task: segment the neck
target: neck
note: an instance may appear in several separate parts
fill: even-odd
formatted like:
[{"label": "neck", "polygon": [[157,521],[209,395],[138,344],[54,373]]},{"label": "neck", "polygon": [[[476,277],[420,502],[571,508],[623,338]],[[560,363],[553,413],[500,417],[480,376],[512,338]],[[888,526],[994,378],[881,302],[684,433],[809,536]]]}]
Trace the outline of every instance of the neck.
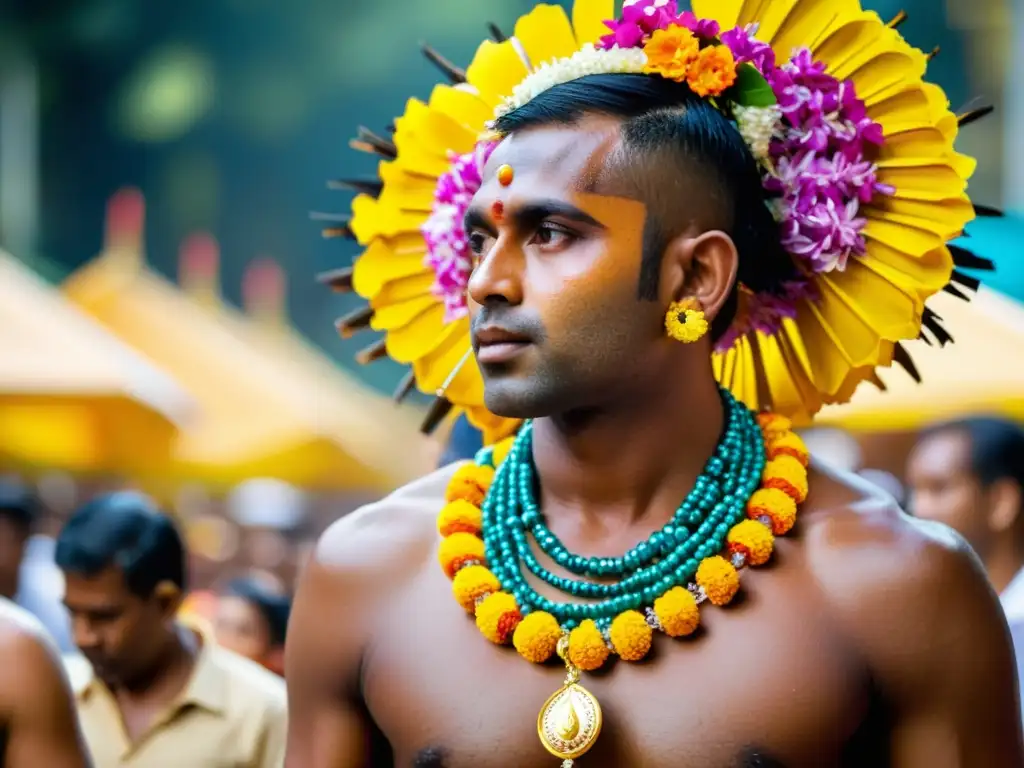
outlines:
[{"label": "neck", "polygon": [[542,506],[574,508],[584,515],[598,515],[606,521],[611,517],[623,517],[627,523],[650,517],[653,523],[666,522],[693,486],[720,439],[724,423],[723,405],[709,365],[707,371],[691,370],[685,376],[673,377],[673,387],[635,397],[613,407],[535,420],[533,454],[540,482]]},{"label": "neck", "polygon": [[1024,567],[1024,554],[1016,544],[1014,538],[1006,537],[996,544],[985,559],[986,570],[993,586],[997,593],[1002,593],[1009,585],[1012,580]]},{"label": "neck", "polygon": [[168,637],[165,646],[152,665],[145,673],[129,681],[125,681],[119,686],[120,692],[130,698],[141,698],[161,700],[172,700],[183,690],[191,675],[199,648],[199,644],[195,634],[181,625],[175,624],[174,630]]}]

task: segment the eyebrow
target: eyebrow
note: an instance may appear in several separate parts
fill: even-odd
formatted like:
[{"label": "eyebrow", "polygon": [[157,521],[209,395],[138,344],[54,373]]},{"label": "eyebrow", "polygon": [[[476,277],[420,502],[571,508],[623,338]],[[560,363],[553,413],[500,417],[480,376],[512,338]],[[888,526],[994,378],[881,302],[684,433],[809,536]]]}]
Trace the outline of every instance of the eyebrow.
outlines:
[{"label": "eyebrow", "polygon": [[[518,229],[532,229],[550,217],[555,216],[587,226],[599,229],[606,229],[603,224],[582,210],[566,202],[552,199],[534,201],[509,209],[506,215],[512,219]],[[471,207],[466,213],[464,219],[464,230],[469,232],[475,229],[484,231],[492,235],[496,233],[493,223],[480,207]]]}]

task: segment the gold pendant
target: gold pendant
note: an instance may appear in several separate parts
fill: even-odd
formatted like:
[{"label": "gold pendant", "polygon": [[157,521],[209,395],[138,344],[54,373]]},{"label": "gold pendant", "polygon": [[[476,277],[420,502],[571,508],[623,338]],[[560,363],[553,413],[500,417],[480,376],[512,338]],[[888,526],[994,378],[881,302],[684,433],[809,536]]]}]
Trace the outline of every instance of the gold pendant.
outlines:
[{"label": "gold pendant", "polygon": [[537,727],[538,735],[545,749],[553,755],[563,759],[563,768],[568,768],[573,765],[573,761],[590,750],[596,742],[602,728],[602,711],[599,703],[592,693],[579,684],[580,670],[568,660],[568,636],[563,636],[558,642],[558,654],[565,662],[567,673],[563,686],[546,700],[538,716]]}]

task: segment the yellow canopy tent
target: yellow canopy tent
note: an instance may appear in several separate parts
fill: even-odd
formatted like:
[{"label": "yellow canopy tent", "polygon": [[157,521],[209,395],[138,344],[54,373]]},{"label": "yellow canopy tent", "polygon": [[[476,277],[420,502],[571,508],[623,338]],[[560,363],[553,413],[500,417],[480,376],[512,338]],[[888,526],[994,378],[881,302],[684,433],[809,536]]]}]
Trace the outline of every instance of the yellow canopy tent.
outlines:
[{"label": "yellow canopy tent", "polygon": [[282,379],[280,361],[254,345],[239,314],[223,306],[217,289],[218,255],[215,241],[205,236],[192,237],[183,248],[182,278],[185,293],[144,267],[142,254],[143,200],[137,192],[124,191],[112,199],[105,253],[70,277],[63,288],[72,301],[137,350],[172,373],[197,399],[201,414],[180,437],[173,462],[160,477],[149,477],[150,482],[192,479],[223,489],[254,476],[274,477],[311,490],[387,490],[406,478],[392,476],[388,467],[375,467],[350,451],[333,420],[317,409],[310,392]]},{"label": "yellow canopy tent", "polygon": [[113,473],[134,474],[167,464],[178,430],[177,421],[188,415],[192,402],[176,383],[94,322],[10,255],[0,252],[0,453],[6,462],[22,467],[38,467],[86,473]]},{"label": "yellow canopy tent", "polygon": [[282,386],[301,389],[311,398],[309,404],[320,416],[335,424],[347,448],[373,465],[389,468],[389,474],[406,482],[432,470],[430,440],[419,432],[422,413],[414,409],[400,408],[391,400],[362,386],[289,326],[285,307],[286,277],[280,266],[268,257],[252,261],[243,277],[243,298],[250,322],[238,332],[252,331],[252,341],[281,365],[275,366],[282,379]]},{"label": "yellow canopy tent", "polygon": [[880,373],[887,390],[883,392],[869,382],[862,383],[849,404],[826,407],[816,418],[816,425],[831,425],[859,432],[891,432],[915,430],[936,421],[976,413],[984,413],[1024,420],[1024,365],[1019,354],[1024,347],[1024,308],[1018,302],[983,286],[970,303],[944,293],[938,295],[928,303],[943,320],[956,342],[943,348],[918,340],[906,344],[923,381],[916,382],[902,370],[891,369]]}]

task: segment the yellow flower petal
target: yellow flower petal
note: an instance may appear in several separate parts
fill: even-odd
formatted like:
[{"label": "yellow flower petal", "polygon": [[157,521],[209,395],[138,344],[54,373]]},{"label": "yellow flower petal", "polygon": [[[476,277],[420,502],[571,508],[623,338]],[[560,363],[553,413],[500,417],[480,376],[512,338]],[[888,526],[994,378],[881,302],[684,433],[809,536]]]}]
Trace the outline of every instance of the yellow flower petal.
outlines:
[{"label": "yellow flower petal", "polygon": [[697,17],[716,20],[724,29],[729,29],[737,25],[741,10],[744,5],[744,0],[692,0],[691,7]]},{"label": "yellow flower petal", "polygon": [[467,81],[478,90],[482,100],[494,109],[505,97],[511,94],[515,86],[524,79],[527,73],[526,67],[511,41],[497,42],[487,40],[482,43],[466,73]]},{"label": "yellow flower petal", "polygon": [[375,296],[386,282],[424,272],[425,246],[421,235],[417,233],[407,233],[394,238],[375,238],[357,261],[357,267],[353,272],[353,288],[361,297],[370,298]]},{"label": "yellow flower petal", "polygon": [[563,7],[552,5],[538,5],[534,10],[519,19],[514,28],[514,36],[524,49],[531,67],[535,69],[543,64],[571,55],[579,49],[568,17]]},{"label": "yellow flower petal", "polygon": [[433,89],[429,102],[430,108],[446,115],[471,130],[478,131],[489,120],[493,117],[493,108],[485,102],[470,88],[464,85],[460,86],[438,85]]},{"label": "yellow flower petal", "polygon": [[[374,315],[371,322],[371,329],[381,331],[389,331],[389,353],[397,362],[408,363],[414,359],[415,352],[406,350],[410,341],[403,343],[399,339],[406,339],[414,332],[409,328],[413,321],[424,317],[430,312],[432,317],[435,310],[440,310],[443,316],[443,308],[439,307],[434,296],[421,296],[398,303],[386,304],[382,302],[374,304]],[[432,332],[437,333],[436,326]]]},{"label": "yellow flower petal", "polygon": [[575,36],[579,47],[586,43],[596,43],[600,38],[609,33],[609,29],[604,25],[603,21],[613,19],[615,15],[614,0],[576,0],[573,5],[572,20]]}]

